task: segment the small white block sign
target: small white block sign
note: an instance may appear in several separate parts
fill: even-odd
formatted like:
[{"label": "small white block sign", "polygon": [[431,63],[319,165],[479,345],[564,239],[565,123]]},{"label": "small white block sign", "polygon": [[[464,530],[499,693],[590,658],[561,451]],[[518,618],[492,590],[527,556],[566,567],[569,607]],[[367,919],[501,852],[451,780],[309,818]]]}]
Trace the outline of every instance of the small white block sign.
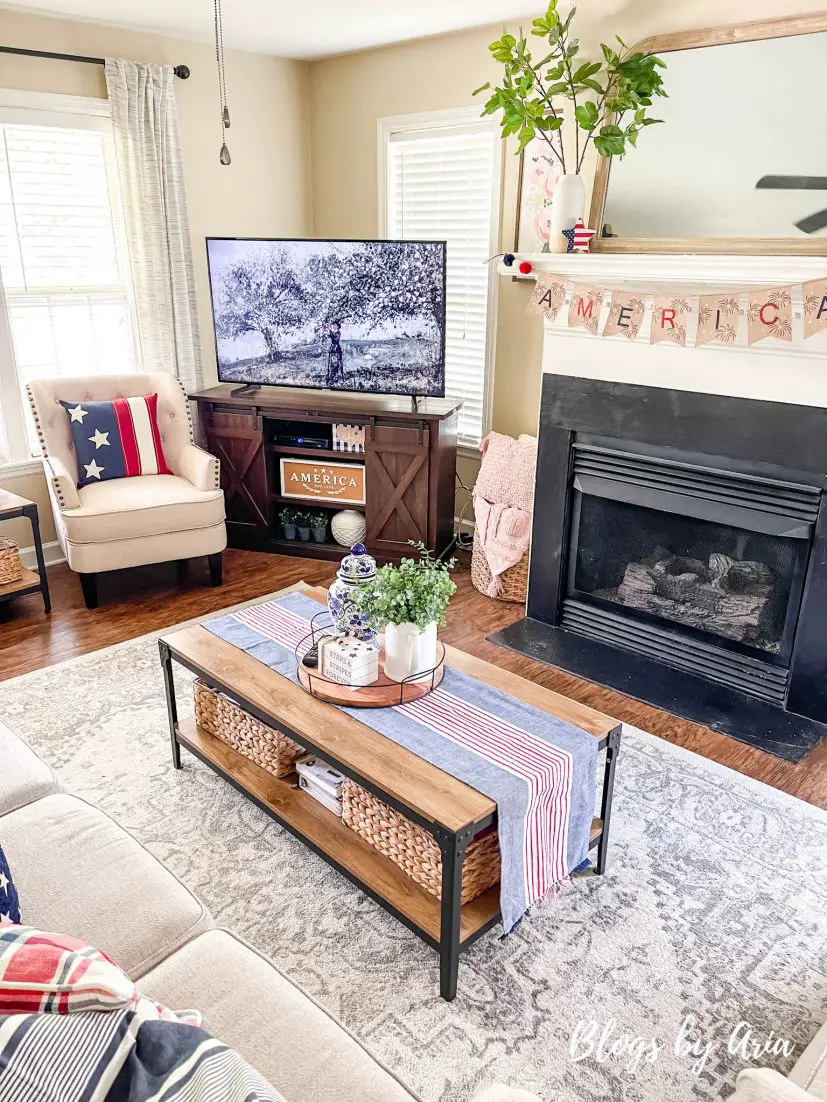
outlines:
[{"label": "small white block sign", "polygon": [[370,685],[378,679],[378,653],[372,645],[354,637],[348,636],[337,636],[324,641],[320,648],[321,669],[324,676],[339,683],[354,686]]}]

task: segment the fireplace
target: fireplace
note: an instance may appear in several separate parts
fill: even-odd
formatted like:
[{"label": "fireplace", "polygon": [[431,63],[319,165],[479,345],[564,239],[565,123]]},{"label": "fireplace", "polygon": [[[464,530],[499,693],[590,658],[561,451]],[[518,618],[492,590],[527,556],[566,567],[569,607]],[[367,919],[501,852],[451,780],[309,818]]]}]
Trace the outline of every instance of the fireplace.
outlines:
[{"label": "fireplace", "polygon": [[827,555],[823,493],[827,463],[827,410],[586,379],[546,375],[544,380],[527,618],[493,637],[498,642],[730,734],[790,760],[799,760],[827,731],[827,667],[822,640],[827,607]]}]

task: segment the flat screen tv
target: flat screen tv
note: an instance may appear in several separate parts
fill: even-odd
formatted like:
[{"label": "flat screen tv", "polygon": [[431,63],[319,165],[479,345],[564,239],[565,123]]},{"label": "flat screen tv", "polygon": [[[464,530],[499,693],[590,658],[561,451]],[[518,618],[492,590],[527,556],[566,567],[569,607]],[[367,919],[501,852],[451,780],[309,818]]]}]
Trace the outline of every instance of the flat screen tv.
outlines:
[{"label": "flat screen tv", "polygon": [[418,396],[445,396],[445,242],[275,240],[207,238],[207,246],[219,380],[230,382]]}]

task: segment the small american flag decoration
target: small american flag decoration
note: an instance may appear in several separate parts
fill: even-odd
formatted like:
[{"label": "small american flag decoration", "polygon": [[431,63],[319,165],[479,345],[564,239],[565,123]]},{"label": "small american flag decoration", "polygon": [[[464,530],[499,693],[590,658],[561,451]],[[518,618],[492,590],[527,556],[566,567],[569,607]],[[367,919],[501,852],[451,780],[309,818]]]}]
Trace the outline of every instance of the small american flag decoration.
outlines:
[{"label": "small american flag decoration", "polygon": [[562,231],[567,240],[567,252],[588,252],[591,239],[595,235],[595,230],[586,228],[583,223],[582,219],[578,219],[573,228]]}]

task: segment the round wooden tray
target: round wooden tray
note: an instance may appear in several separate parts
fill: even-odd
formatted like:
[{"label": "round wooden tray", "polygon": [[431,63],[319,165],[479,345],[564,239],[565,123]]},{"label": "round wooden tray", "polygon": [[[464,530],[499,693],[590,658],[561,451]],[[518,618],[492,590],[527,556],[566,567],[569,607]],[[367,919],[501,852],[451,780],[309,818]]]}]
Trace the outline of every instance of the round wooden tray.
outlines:
[{"label": "round wooden tray", "polygon": [[411,702],[429,694],[440,684],[444,675],[445,648],[441,641],[437,642],[439,661],[434,669],[417,677],[400,682],[388,678],[383,671],[384,647],[379,651],[379,679],[367,686],[349,686],[327,678],[318,668],[309,668],[303,665],[300,657],[316,639],[315,635],[309,635],[296,647],[297,663],[297,674],[300,685],[312,695],[338,706],[373,708],[389,707]]}]

